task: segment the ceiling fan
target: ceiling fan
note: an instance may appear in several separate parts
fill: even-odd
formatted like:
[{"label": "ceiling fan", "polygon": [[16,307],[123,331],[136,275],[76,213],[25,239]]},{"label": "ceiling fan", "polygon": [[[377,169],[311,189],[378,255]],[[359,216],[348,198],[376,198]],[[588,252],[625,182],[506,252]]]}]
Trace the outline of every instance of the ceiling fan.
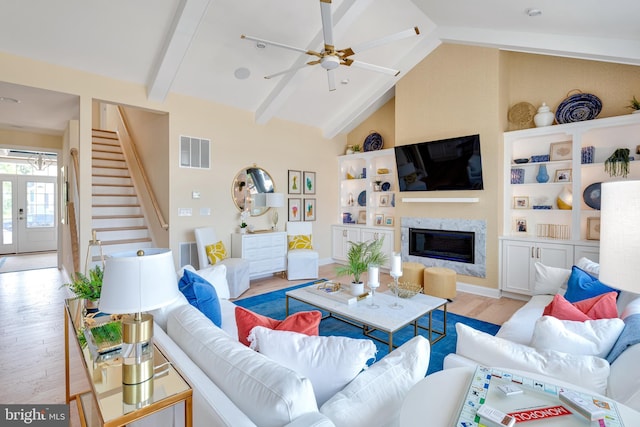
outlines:
[{"label": "ceiling fan", "polygon": [[351,59],[351,56],[371,48],[384,44],[419,34],[419,28],[415,27],[377,39],[344,49],[336,50],[333,39],[333,28],[331,10],[331,0],[320,0],[320,5],[324,43],[324,48],[320,52],[304,49],[243,34],[241,38],[303,53],[318,58],[312,61],[280,72],[265,76],[266,80],[281,75],[296,71],[307,66],[319,65],[327,71],[329,91],[335,90],[335,81],[334,70],[341,65],[355,67],[383,73],[394,76],[398,75],[401,71]]}]

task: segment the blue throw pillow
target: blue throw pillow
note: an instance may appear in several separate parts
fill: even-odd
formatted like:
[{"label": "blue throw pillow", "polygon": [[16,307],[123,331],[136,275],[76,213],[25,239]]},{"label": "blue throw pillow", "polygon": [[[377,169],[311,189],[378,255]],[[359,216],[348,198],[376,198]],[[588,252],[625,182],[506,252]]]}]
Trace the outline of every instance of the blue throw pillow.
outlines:
[{"label": "blue throw pillow", "polygon": [[211,320],[216,326],[221,327],[222,321],[220,303],[215,288],[210,283],[200,276],[188,270],[184,270],[184,273],[179,282],[179,289],[185,296],[191,305],[195,307]]},{"label": "blue throw pillow", "polygon": [[618,292],[618,291],[602,283],[595,277],[575,266],[572,266],[572,271],[567,284],[567,290],[564,296],[566,300],[572,303],[604,294],[608,292]]}]

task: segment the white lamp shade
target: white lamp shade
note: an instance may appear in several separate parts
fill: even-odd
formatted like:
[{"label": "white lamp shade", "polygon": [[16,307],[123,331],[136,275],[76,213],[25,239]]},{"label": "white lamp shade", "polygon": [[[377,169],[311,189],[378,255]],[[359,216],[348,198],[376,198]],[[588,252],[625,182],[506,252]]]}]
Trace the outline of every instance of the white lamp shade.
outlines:
[{"label": "white lamp shade", "polygon": [[640,264],[638,257],[640,249],[640,181],[620,181],[601,184],[601,212],[600,235],[600,269],[599,278],[602,283],[617,289],[640,293]]},{"label": "white lamp shade", "polygon": [[285,206],[284,205],[284,194],[282,193],[267,193],[266,196],[266,203],[268,207],[273,207],[277,208]]},{"label": "white lamp shade", "polygon": [[113,254],[106,259],[99,308],[103,312],[113,314],[137,313],[156,309],[169,304],[179,297],[179,292],[172,253],[170,249],[149,248],[143,251],[144,255],[139,256],[137,252],[132,251]]},{"label": "white lamp shade", "polygon": [[267,199],[265,194],[263,193],[257,193],[252,195],[253,201],[253,207],[256,208],[263,207],[267,206]]}]

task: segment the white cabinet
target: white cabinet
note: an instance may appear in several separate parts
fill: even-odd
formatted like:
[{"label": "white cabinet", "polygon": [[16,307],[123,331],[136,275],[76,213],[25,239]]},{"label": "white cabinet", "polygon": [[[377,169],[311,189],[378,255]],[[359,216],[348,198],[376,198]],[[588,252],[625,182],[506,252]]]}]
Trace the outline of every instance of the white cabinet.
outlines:
[{"label": "white cabinet", "polygon": [[538,241],[532,241],[524,239],[502,240],[501,279],[501,290],[522,294],[531,295],[535,277],[535,263],[540,262],[548,266],[569,269],[574,263],[574,244],[553,243]]},{"label": "white cabinet", "polygon": [[590,245],[582,244],[574,246],[574,264],[577,264],[580,259],[584,257],[599,264],[599,245]]},{"label": "white cabinet", "polygon": [[344,224],[360,224],[364,226],[384,226],[387,220],[394,224],[395,198],[397,187],[395,152],[392,148],[388,149],[339,156],[339,204],[338,221]]},{"label": "white cabinet", "polygon": [[361,242],[381,239],[384,238],[383,246],[383,250],[388,256],[388,262],[381,267],[390,268],[390,261],[394,246],[394,230],[380,227],[363,227],[334,225],[332,228],[332,258],[338,262],[346,261],[349,248],[351,242]]},{"label": "white cabinet", "polygon": [[287,270],[286,269],[287,237],[285,232],[261,232],[263,233],[245,234],[236,233],[232,234],[232,257],[241,258],[246,259],[250,264],[250,278],[252,279]]}]

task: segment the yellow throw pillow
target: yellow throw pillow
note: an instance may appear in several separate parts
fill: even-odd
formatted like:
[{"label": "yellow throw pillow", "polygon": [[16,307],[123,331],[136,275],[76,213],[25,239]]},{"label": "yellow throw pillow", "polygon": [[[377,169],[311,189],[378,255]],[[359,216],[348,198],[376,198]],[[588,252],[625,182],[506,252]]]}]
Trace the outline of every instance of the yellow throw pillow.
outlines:
[{"label": "yellow throw pillow", "polygon": [[294,235],[288,237],[288,246],[289,250],[294,249],[313,249],[311,241],[311,235]]},{"label": "yellow throw pillow", "polygon": [[227,258],[228,257],[226,249],[222,241],[219,241],[216,243],[205,247],[207,256],[211,264],[216,264],[217,262]]}]

